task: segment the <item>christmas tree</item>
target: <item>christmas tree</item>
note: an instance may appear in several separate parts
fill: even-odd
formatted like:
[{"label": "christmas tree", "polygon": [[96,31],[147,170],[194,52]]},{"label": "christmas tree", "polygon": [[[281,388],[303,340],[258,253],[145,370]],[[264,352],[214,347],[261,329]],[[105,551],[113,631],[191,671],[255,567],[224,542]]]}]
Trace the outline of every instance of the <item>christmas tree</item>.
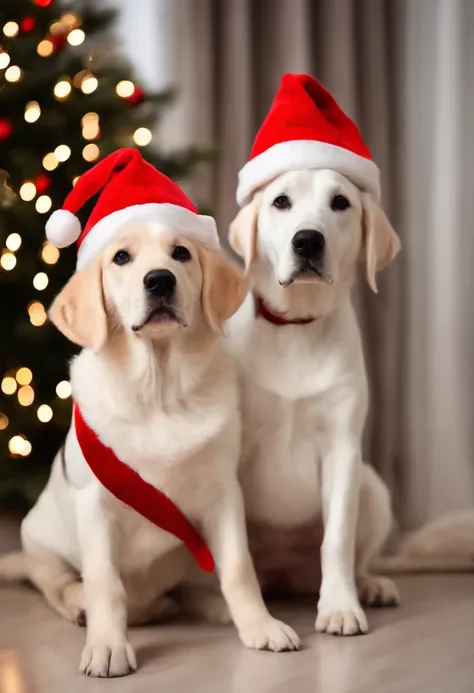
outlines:
[{"label": "christmas tree", "polygon": [[74,350],[47,320],[47,307],[74,270],[75,260],[74,248],[60,251],[44,241],[44,228],[48,213],[61,205],[77,177],[100,159],[121,146],[140,146],[145,158],[175,180],[185,176],[202,157],[201,152],[188,150],[172,156],[161,154],[152,145],[152,129],[162,108],[170,99],[171,93],[150,94],[134,82],[129,67],[117,54],[110,29],[114,13],[98,9],[98,1],[66,6],[54,0],[1,0],[0,7],[0,426],[0,504],[33,502],[44,484],[53,458],[69,426],[71,411],[68,361]]}]

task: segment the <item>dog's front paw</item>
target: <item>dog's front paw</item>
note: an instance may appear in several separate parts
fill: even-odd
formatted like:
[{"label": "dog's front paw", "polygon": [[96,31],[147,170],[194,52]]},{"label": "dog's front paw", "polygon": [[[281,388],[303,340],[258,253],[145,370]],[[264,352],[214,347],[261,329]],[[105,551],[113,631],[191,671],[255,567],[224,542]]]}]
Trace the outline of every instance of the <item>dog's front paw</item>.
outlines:
[{"label": "dog's front paw", "polygon": [[366,616],[357,599],[338,600],[334,599],[320,599],[318,606],[318,612],[315,624],[315,627],[318,632],[348,636],[363,634],[368,632],[368,625]]},{"label": "dog's front paw", "polygon": [[297,634],[288,626],[284,623],[269,616],[267,618],[249,623],[239,629],[239,634],[243,644],[247,647],[262,650],[270,650],[276,652],[280,652],[296,650],[300,649],[300,640]]},{"label": "dog's front paw", "polygon": [[390,578],[382,576],[367,574],[357,578],[357,586],[359,598],[362,604],[373,607],[394,607],[400,605],[400,595],[397,587],[394,581]]},{"label": "dog's front paw", "polygon": [[104,678],[125,676],[131,673],[137,669],[136,657],[131,644],[125,639],[112,643],[103,642],[99,643],[87,643],[82,653],[79,670],[87,676]]}]

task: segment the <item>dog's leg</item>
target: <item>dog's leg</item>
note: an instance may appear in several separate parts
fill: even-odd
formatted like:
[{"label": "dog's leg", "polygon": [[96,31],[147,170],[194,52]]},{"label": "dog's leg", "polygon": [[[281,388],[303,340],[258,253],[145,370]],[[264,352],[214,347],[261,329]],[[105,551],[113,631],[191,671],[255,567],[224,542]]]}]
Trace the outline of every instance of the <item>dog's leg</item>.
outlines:
[{"label": "dog's leg", "polygon": [[356,546],[356,579],[359,598],[364,605],[381,607],[386,606],[397,606],[400,602],[400,596],[395,582],[390,578],[370,573],[370,566],[374,558],[380,555],[382,549],[387,540],[393,525],[393,518],[389,491],[381,479],[369,465],[364,464],[362,471]]},{"label": "dog's leg", "polygon": [[329,447],[322,460],[322,496],[325,531],[321,552],[322,582],[315,626],[317,631],[340,635],[353,635],[367,632],[368,628],[367,620],[358,599],[355,581],[355,544],[360,482],[362,464],[358,446],[348,432],[339,430],[333,432]]},{"label": "dog's leg", "polygon": [[206,526],[206,535],[214,555],[223,593],[231,615],[244,645],[251,648],[284,651],[299,649],[300,641],[298,637],[290,627],[272,617],[265,606],[248,547],[242,493],[236,482],[233,488],[226,489],[226,494]]},{"label": "dog's leg", "polygon": [[125,676],[137,668],[134,651],[128,640],[126,631],[127,621],[126,595],[118,570],[116,554],[116,538],[112,519],[102,506],[103,489],[96,483],[77,493],[77,518],[78,534],[81,547],[83,579],[87,619],[87,637],[80,664],[80,671],[90,676],[101,677]]}]

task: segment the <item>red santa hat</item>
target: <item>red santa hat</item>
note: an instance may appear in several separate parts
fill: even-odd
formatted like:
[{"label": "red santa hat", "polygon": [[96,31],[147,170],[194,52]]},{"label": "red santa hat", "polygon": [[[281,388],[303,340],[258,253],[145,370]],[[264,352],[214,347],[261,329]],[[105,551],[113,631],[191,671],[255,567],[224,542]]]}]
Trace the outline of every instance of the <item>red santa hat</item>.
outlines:
[{"label": "red santa hat", "polygon": [[[137,149],[123,148],[111,154],[81,176],[65,201],[62,208],[53,212],[46,225],[46,235],[49,241],[58,248],[66,247],[77,241],[78,254],[77,269],[84,267],[114,238],[125,224],[131,221],[159,221],[187,236],[197,239],[215,247],[220,247],[215,221],[212,217],[200,215],[194,205],[178,185],[144,160]],[[82,232],[79,220],[75,215],[83,205],[99,192],[100,196]]]},{"label": "red santa hat", "polygon": [[377,200],[380,196],[380,173],[355,124],[342,110],[328,91],[315,79],[308,75],[285,74],[282,78],[280,85],[269,112],[256,136],[248,162],[239,173],[237,193],[237,203],[242,206],[250,200],[257,189],[282,173],[302,169],[332,169],[344,175],[360,188],[373,194]]}]

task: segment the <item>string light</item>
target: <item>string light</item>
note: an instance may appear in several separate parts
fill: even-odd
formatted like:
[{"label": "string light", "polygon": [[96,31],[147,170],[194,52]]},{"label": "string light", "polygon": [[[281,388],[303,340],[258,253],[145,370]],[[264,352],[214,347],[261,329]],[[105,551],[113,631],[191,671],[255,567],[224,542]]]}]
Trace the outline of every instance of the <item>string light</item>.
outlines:
[{"label": "string light", "polygon": [[9,252],[4,252],[0,259],[0,264],[4,270],[9,271],[13,270],[17,263],[17,260],[14,254]]},{"label": "string light", "polygon": [[43,305],[39,301],[35,301],[30,303],[27,309],[29,315],[30,321],[33,326],[42,326],[45,322],[47,318],[47,315]]},{"label": "string light", "polygon": [[19,404],[24,407],[29,406],[33,404],[35,395],[33,388],[29,385],[23,386],[19,388],[17,396]]},{"label": "string light", "polygon": [[53,411],[49,405],[43,404],[38,407],[37,412],[37,416],[40,422],[45,423],[50,422],[53,416]]},{"label": "string light", "polygon": [[79,29],[74,29],[68,34],[67,39],[68,43],[73,46],[77,46],[83,43],[85,38],[85,34],[83,30]]},{"label": "string light", "polygon": [[40,291],[44,290],[48,285],[49,281],[49,279],[45,272],[40,272],[35,275],[35,276],[33,280],[33,284],[34,288]]},{"label": "string light", "polygon": [[59,163],[54,153],[50,153],[46,154],[42,161],[42,164],[45,169],[49,171],[52,171],[56,169]]},{"label": "string light", "polygon": [[44,39],[38,44],[37,48],[37,52],[40,57],[49,57],[53,53],[54,47],[53,43],[49,39]]},{"label": "string light", "polygon": [[70,31],[76,27],[78,23],[78,19],[76,15],[72,13],[67,13],[63,15],[62,16],[60,21],[68,28],[66,29],[70,30]]},{"label": "string light", "polygon": [[23,201],[32,201],[36,194],[36,188],[35,184],[31,181],[25,181],[21,186],[19,192],[20,196]]},{"label": "string light", "polygon": [[89,75],[83,79],[82,83],[80,88],[84,94],[90,94],[94,92],[97,88],[98,82],[97,78],[92,75]]},{"label": "string light", "polygon": [[43,214],[48,212],[52,206],[52,202],[51,198],[47,195],[42,195],[37,199],[35,207],[38,213]]},{"label": "string light", "polygon": [[9,21],[4,25],[3,30],[4,35],[9,38],[13,38],[16,37],[19,31],[19,26],[16,22],[12,21]]},{"label": "string light", "polygon": [[82,117],[81,122],[82,127],[85,127],[90,124],[94,123],[98,123],[99,119],[99,115],[95,112],[88,112]]},{"label": "string light", "polygon": [[6,246],[10,251],[15,252],[20,248],[22,241],[21,236],[17,233],[12,233],[7,237],[6,242]]},{"label": "string light", "polygon": [[59,162],[65,162],[71,155],[71,150],[68,146],[63,144],[56,147],[55,151],[54,149],[54,154],[56,158]]},{"label": "string light", "polygon": [[0,412],[0,431],[3,430],[5,430],[8,426],[9,421],[8,417],[4,414]]},{"label": "string light", "polygon": [[21,79],[22,75],[22,71],[19,66],[13,65],[9,67],[8,68],[5,73],[5,79],[9,82],[13,83],[18,81]]},{"label": "string light", "polygon": [[41,253],[41,257],[44,262],[49,265],[55,264],[58,260],[60,255],[60,251],[54,246],[50,242],[45,242]]},{"label": "string light", "polygon": [[7,68],[10,62],[10,57],[8,53],[0,50],[0,69],[4,69]]},{"label": "string light", "polygon": [[17,387],[17,383],[14,377],[10,376],[5,376],[2,381],[1,388],[2,392],[6,395],[13,395],[16,391]]},{"label": "string light", "polygon": [[93,122],[89,122],[83,127],[82,132],[82,136],[87,140],[92,140],[98,137],[100,133],[100,129],[98,121]]},{"label": "string light", "polygon": [[89,162],[95,161],[100,155],[100,151],[97,145],[92,143],[87,145],[83,148],[82,155],[85,160]]},{"label": "string light", "polygon": [[68,30],[67,29],[68,27],[63,23],[62,18],[52,24],[51,25],[49,30],[51,34],[55,36],[63,33]]},{"label": "string light", "polygon": [[72,88],[71,83],[65,79],[63,79],[57,82],[53,90],[54,95],[57,100],[63,101],[68,98],[71,92]]},{"label": "string light", "polygon": [[135,89],[135,85],[131,81],[127,80],[121,80],[116,86],[116,94],[122,98],[126,98],[130,97],[133,93]]},{"label": "string light", "polygon": [[26,457],[31,453],[32,449],[31,443],[27,440],[25,436],[21,435],[16,435],[10,439],[8,446],[11,454],[19,456]]},{"label": "string light", "polygon": [[41,109],[37,101],[32,101],[27,104],[25,108],[24,117],[25,121],[29,123],[33,123],[37,121],[41,114]]},{"label": "string light", "polygon": [[62,381],[57,385],[56,390],[56,392],[57,396],[61,399],[68,399],[71,395],[72,391],[70,383],[67,381]]},{"label": "string light", "polygon": [[152,138],[152,133],[148,128],[144,127],[140,127],[134,132],[133,137],[134,142],[139,146],[146,146],[151,142]]},{"label": "string light", "polygon": [[25,386],[30,384],[32,380],[33,376],[32,371],[26,367],[22,367],[17,371],[16,376],[16,380],[20,385]]}]

